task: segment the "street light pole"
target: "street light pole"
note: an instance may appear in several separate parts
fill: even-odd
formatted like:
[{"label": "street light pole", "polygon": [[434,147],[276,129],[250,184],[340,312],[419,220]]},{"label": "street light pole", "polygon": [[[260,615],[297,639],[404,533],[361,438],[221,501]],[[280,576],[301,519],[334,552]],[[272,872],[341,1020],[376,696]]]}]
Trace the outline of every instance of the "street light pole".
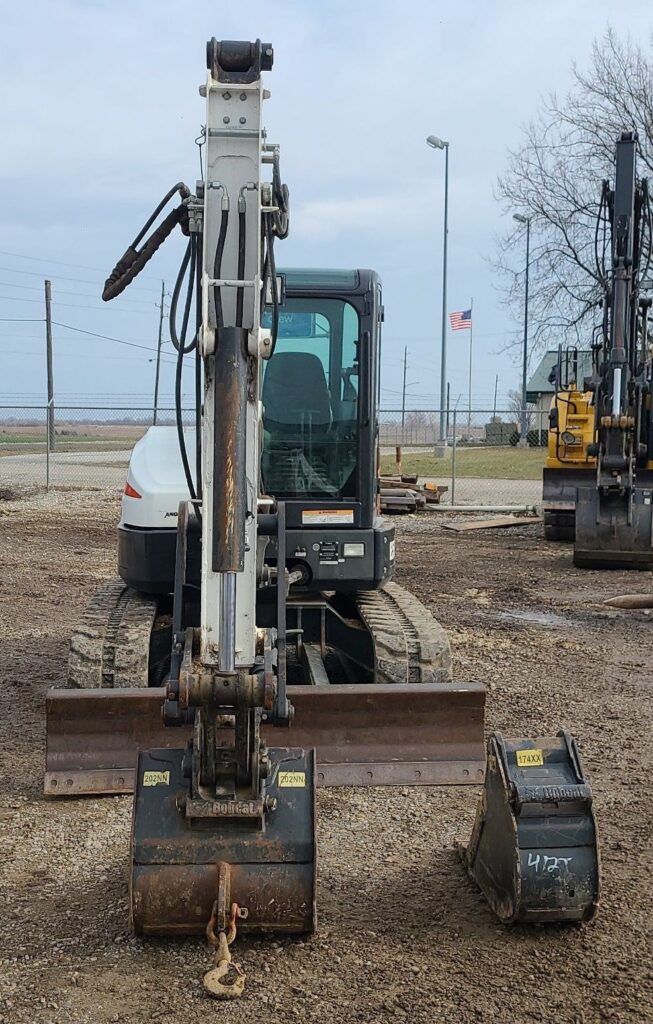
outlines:
[{"label": "street light pole", "polygon": [[529,282],[530,246],[530,229],[531,219],[521,214],[514,214],[513,219],[520,223],[526,224],[526,256],[525,279],[524,326],[522,370],[521,419],[520,438],[519,445],[524,448],[528,443],[527,436],[528,432],[527,411],[527,372],[528,350],[528,316]]},{"label": "street light pole", "polygon": [[446,428],[446,340],[447,270],[448,220],[448,192],[449,170],[449,143],[432,135],[426,138],[427,145],[435,149],[444,149],[445,153],[444,217],[443,263],[442,304],[441,335],[441,369],[440,392],[439,443],[445,448],[447,443]]}]

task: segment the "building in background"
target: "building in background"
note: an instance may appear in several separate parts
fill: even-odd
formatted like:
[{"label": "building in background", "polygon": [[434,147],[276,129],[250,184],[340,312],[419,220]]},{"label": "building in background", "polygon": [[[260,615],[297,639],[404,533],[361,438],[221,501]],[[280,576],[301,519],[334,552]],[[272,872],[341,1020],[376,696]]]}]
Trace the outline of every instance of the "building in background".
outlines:
[{"label": "building in background", "polygon": [[[558,358],[558,350],[547,350],[527,383],[527,403],[538,413],[548,413],[555,390],[555,371]],[[584,379],[592,374],[592,355],[590,350],[577,350],[578,368],[578,382],[581,386]]]}]

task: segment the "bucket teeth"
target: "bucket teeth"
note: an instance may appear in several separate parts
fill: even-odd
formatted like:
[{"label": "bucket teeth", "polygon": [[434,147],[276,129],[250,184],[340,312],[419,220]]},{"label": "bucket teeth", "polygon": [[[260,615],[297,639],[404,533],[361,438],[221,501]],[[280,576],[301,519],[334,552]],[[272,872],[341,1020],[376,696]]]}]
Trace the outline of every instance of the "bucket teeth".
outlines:
[{"label": "bucket teeth", "polygon": [[460,851],[467,870],[499,918],[506,923],[529,922],[579,922],[588,920],[596,913],[600,888],[600,867],[591,788],[584,774],[576,743],[568,733],[562,731],[555,737],[541,737],[535,740],[507,740],[496,732],[489,737],[485,780],[469,845]]}]

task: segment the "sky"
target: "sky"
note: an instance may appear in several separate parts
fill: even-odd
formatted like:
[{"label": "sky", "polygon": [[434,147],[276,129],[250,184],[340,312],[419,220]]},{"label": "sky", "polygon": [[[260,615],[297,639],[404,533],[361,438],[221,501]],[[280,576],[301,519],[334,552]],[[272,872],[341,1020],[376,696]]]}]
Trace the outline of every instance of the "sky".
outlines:
[{"label": "sky", "polygon": [[[489,261],[507,217],[494,198],[495,182],[543,94],[568,88],[571,61],[586,65],[594,38],[606,29],[615,7],[604,0],[460,0],[455,4],[421,0],[274,0],[216,4],[214,0],[43,0],[22,4],[0,3],[0,190],[0,403],[29,404],[44,401],[46,384],[43,279],[52,279],[55,398],[58,405],[151,405],[161,280],[170,293],[184,244],[180,234],[170,239],[122,297],[105,306],[100,299],[103,280],[165,191],[179,179],[193,186],[200,170],[195,142],[205,114],[197,86],[205,79],[205,42],[211,37],[261,39],[274,45],[275,63],[265,82],[272,94],[264,110],[269,139],[281,145],[281,169],[291,193],[291,232],[277,247],[277,264],[295,266],[373,267],[383,279],[386,317],[383,342],[382,408],[400,408],[404,351],[408,348],[407,407],[438,407],[442,286],[444,153],[427,147],[425,137],[432,133],[450,142],[448,312],[468,308],[473,297],[474,346],[472,406],[491,409],[497,375],[499,408],[519,383],[521,322],[504,308]],[[453,406],[468,407],[469,333],[448,331],[448,372]],[[619,9],[618,32],[643,40],[650,35],[650,2],[630,1]],[[172,396],[174,363],[169,341],[163,346],[162,402]]]}]

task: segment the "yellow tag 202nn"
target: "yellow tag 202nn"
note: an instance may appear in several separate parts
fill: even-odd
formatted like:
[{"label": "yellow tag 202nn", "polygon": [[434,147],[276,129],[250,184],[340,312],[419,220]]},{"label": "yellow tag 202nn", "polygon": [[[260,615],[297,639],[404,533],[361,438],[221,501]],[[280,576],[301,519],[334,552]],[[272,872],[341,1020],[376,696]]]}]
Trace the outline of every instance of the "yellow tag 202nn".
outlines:
[{"label": "yellow tag 202nn", "polygon": [[516,759],[518,767],[538,767],[544,765],[543,749],[524,749],[516,751]]},{"label": "yellow tag 202nn", "polygon": [[305,772],[297,771],[279,771],[279,788],[303,788],[306,784],[306,779]]},{"label": "yellow tag 202nn", "polygon": [[143,787],[150,787],[162,785],[168,786],[170,783],[170,771],[145,771],[143,775]]}]

